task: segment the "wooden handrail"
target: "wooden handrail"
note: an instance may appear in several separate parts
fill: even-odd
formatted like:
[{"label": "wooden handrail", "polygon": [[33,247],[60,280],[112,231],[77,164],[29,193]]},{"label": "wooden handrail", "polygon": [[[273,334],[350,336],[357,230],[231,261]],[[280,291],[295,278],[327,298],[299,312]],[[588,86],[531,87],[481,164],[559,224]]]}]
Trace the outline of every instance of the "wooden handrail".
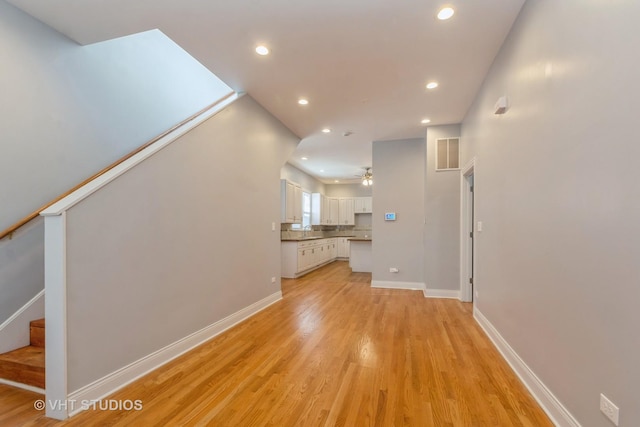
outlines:
[{"label": "wooden handrail", "polygon": [[8,236],[10,239],[17,230],[37,217],[40,212],[51,206],[70,194],[102,175],[135,155],[164,137],[185,125],[229,98],[234,93],[231,93],[223,98],[211,104],[192,115],[146,143],[108,166],[97,173],[86,179],[66,192],[34,211],[0,233],[0,240]]}]

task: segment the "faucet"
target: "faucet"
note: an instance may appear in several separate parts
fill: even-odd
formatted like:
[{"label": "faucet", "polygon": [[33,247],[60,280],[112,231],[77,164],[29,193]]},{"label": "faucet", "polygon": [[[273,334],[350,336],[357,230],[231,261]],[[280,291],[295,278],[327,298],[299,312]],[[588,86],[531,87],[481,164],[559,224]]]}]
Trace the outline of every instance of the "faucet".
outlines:
[{"label": "faucet", "polygon": [[307,225],[303,227],[302,238],[306,237],[306,233],[307,231],[311,231],[311,225]]}]

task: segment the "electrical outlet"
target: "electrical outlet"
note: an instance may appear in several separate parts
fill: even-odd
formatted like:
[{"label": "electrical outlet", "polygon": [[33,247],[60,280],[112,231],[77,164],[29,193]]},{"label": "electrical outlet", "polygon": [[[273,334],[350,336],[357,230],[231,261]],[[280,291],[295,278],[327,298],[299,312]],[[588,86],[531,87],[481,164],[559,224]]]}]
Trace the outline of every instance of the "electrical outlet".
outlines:
[{"label": "electrical outlet", "polygon": [[605,414],[605,416],[611,420],[615,426],[618,426],[619,420],[619,408],[614,404],[605,396],[602,394],[600,394],[600,408],[601,412]]},{"label": "electrical outlet", "polygon": [[389,268],[389,272],[394,273],[398,273],[399,271],[399,269],[394,267],[390,267],[392,268]]},{"label": "electrical outlet", "polygon": [[272,277],[271,279],[271,283],[273,284],[276,283],[276,277]]}]

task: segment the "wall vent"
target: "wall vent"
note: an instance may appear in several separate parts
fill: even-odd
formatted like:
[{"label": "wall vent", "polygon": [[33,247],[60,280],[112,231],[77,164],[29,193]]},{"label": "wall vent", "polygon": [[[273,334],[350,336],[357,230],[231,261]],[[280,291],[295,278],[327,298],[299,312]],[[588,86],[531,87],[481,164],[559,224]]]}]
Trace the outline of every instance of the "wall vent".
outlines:
[{"label": "wall vent", "polygon": [[445,170],[459,170],[459,148],[460,138],[456,137],[457,138],[444,138],[436,140],[436,171]]}]

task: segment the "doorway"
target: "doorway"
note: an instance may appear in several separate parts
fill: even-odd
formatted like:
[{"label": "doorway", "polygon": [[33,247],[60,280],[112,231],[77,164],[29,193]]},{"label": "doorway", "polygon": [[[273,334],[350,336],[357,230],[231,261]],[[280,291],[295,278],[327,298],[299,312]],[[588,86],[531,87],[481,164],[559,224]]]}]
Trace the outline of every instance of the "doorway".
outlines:
[{"label": "doorway", "polygon": [[475,159],[471,159],[473,160],[461,170],[461,217],[460,274],[460,288],[461,300],[467,302],[474,302],[477,292],[475,281],[475,270],[474,266],[476,257],[475,248],[475,231],[474,227],[475,221]]}]

